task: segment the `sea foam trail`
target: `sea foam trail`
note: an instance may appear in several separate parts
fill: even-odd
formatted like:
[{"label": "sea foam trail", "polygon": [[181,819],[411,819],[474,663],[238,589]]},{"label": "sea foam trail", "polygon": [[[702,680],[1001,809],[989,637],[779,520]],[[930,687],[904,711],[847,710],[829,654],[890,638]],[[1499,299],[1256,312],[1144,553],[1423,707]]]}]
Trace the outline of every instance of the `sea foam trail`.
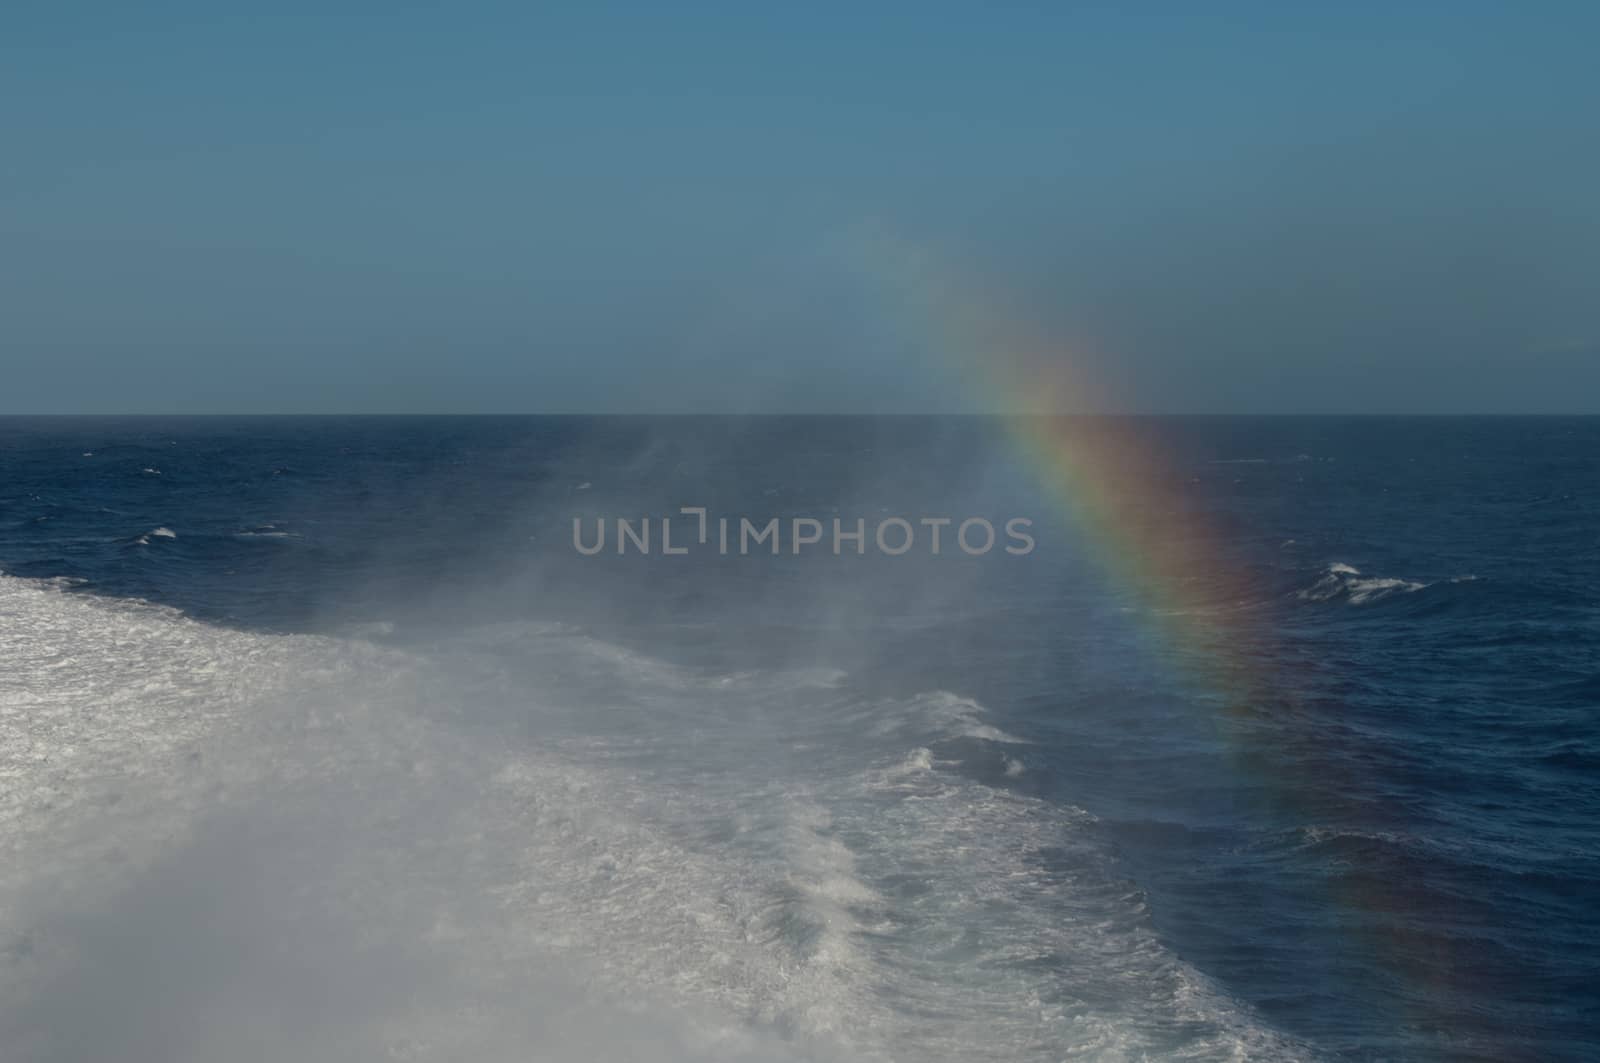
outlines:
[{"label": "sea foam trail", "polygon": [[250,634],[207,626],[158,607],[82,596],[0,575],[0,1041],[14,1060],[399,1059],[1294,1059],[1301,1054],[1165,949],[1147,925],[1141,897],[1092,839],[1089,815],[966,779],[958,769],[963,742],[1018,748],[975,704],[938,691],[899,703],[859,699],[837,674],[806,671],[705,676],[553,625],[405,653],[356,640]]}]

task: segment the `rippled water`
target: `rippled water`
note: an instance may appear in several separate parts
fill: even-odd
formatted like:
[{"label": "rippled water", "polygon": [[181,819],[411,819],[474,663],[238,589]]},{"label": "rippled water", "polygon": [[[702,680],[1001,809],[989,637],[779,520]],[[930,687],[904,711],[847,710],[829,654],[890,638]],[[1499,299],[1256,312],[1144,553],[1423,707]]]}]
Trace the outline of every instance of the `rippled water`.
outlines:
[{"label": "rippled water", "polygon": [[[0,420],[0,1040],[20,1059],[1529,1059],[1584,1059],[1599,1051],[1600,898],[1600,420],[1207,419],[1128,422],[1182,495],[1148,494],[1152,520],[1204,517],[1211,543],[1183,593],[1138,585],[1141,559],[1093,537],[995,423],[958,419]],[[687,504],[747,517],[1029,516],[1038,547],[1028,555],[581,556],[571,545],[572,518],[660,516]],[[1218,660],[1249,682],[1218,683]]]}]

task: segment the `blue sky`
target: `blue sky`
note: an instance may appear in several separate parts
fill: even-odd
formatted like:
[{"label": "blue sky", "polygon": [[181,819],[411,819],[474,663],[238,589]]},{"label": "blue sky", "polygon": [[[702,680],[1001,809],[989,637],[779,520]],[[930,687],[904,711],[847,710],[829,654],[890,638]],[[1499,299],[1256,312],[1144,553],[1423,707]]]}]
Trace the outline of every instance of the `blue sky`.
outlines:
[{"label": "blue sky", "polygon": [[0,410],[12,412],[451,412],[972,409],[987,402],[946,372],[938,327],[910,319],[858,256],[861,233],[885,231],[995,298],[1103,386],[1107,409],[1213,412],[1600,412],[1600,23],[1600,4],[1442,3],[1306,5],[857,4],[23,4],[9,5],[0,37]]}]

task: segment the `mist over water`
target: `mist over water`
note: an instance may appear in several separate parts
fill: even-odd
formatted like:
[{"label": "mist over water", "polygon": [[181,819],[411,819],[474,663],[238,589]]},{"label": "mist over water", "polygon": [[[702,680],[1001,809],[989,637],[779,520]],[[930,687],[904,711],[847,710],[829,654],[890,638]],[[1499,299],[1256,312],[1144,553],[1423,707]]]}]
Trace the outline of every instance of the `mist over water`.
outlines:
[{"label": "mist over water", "polygon": [[[1600,442],[1594,421],[1174,421],[1149,424],[1227,549],[1186,600],[1269,619],[1279,641],[1252,648],[1273,701],[1226,713],[1151,618],[1164,604],[1128,592],[988,421],[963,419],[369,420],[3,421],[0,434],[0,1042],[16,1060],[403,1059],[701,1060],[1580,1059],[1597,1035],[1579,1004],[1593,983],[1594,796],[1592,789],[1596,570],[1582,546]],[[1031,518],[1038,547],[1030,554],[832,554],[578,554],[571,521],[675,515],[682,505],[750,519]],[[1510,481],[1494,463],[1515,459],[1540,474]]]}]

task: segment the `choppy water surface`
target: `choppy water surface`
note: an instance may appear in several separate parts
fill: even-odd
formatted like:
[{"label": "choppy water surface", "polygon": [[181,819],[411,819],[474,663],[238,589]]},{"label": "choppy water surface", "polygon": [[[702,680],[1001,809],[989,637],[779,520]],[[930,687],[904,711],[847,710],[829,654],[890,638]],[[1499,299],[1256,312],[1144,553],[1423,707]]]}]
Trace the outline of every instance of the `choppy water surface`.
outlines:
[{"label": "choppy water surface", "polygon": [[[211,419],[0,420],[0,1042],[16,1060],[394,1059],[1586,1059],[1600,1051],[1600,604],[1600,420],[1160,420],[1135,423],[1217,541],[1192,594],[1152,593],[1080,525],[996,425],[977,420]],[[1037,548],[1027,554],[783,555],[583,556],[572,547],[571,520],[673,514],[682,505],[755,518],[1030,517]],[[1244,630],[1263,637],[1218,650],[1250,683],[1219,686],[1187,630]],[[1176,627],[1164,614],[1180,602],[1215,610]]]}]

